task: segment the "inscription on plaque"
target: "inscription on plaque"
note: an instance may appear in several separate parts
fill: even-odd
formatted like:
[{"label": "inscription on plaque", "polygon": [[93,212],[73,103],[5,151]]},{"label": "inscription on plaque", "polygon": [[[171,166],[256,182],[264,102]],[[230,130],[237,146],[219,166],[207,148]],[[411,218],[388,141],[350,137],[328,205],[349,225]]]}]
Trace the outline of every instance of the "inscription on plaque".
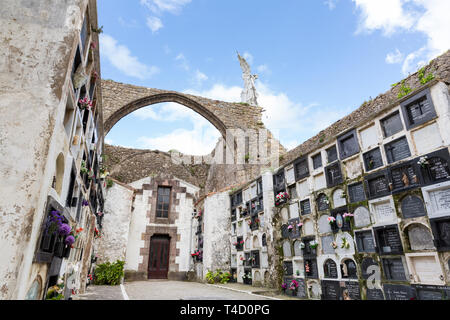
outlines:
[{"label": "inscription on plaque", "polygon": [[415,170],[413,166],[412,165],[408,165],[406,166],[398,167],[390,171],[392,184],[393,184],[393,190],[401,189],[409,187],[416,185],[418,185],[419,181]]},{"label": "inscription on plaque", "polygon": [[354,282],[346,281],[344,287],[341,287],[341,298],[344,300],[361,300],[360,289],[359,284],[358,282]]},{"label": "inscription on plaque", "polygon": [[342,176],[340,166],[338,162],[325,168],[326,177],[327,183],[327,187],[331,187],[336,185],[342,182]]},{"label": "inscription on plaque", "polygon": [[363,185],[362,183],[358,183],[356,184],[350,185],[348,186],[349,198],[350,202],[353,203],[362,201],[366,200],[366,197]]},{"label": "inscription on plaque", "polygon": [[317,199],[318,209],[319,211],[326,210],[329,208],[329,201],[326,195],[324,194],[320,194]]},{"label": "inscription on plaque", "polygon": [[311,212],[311,208],[309,199],[307,199],[300,202],[301,214],[303,215],[310,214]]},{"label": "inscription on plaque", "polygon": [[385,222],[393,221],[395,218],[395,212],[391,205],[390,201],[385,201],[387,202],[376,203],[378,204],[373,204],[374,211],[376,212],[376,216],[377,220],[378,223]]},{"label": "inscription on plaque", "polygon": [[411,155],[408,143],[406,137],[402,137],[402,138],[396,140],[390,143],[385,145],[385,149],[388,162],[388,163],[392,163],[409,157]]},{"label": "inscription on plaque", "polygon": [[383,175],[375,178],[373,178],[367,181],[369,193],[371,197],[382,196],[390,193],[390,190],[388,182],[385,176]]},{"label": "inscription on plaque", "polygon": [[429,192],[429,196],[431,201],[432,208],[432,212],[428,214],[431,215],[435,212],[446,212],[444,213],[450,212],[450,188],[446,188],[448,189],[443,189]]},{"label": "inscription on plaque", "polygon": [[379,289],[367,289],[366,294],[367,300],[384,300],[384,298],[383,291]]},{"label": "inscription on plaque", "polygon": [[426,214],[423,202],[422,201],[419,197],[411,195],[407,195],[407,196],[403,198],[401,202],[401,206],[402,214],[404,218],[411,218],[423,216]]},{"label": "inscription on plaque", "polygon": [[305,279],[302,279],[296,278],[297,283],[298,281],[297,297],[304,298],[306,297],[306,288]]},{"label": "inscription on plaque", "polygon": [[384,289],[385,295],[387,300],[408,300],[415,299],[415,291],[412,287],[405,285],[384,284]]},{"label": "inscription on plaque", "polygon": [[283,274],[288,275],[293,275],[293,266],[291,261],[285,261],[283,264],[284,271],[285,273]]},{"label": "inscription on plaque", "polygon": [[411,250],[421,250],[434,249],[433,239],[431,234],[428,229],[424,226],[419,224],[414,224],[408,227],[408,236]]},{"label": "inscription on plaque", "polygon": [[450,300],[450,287],[448,286],[442,286],[420,285],[416,285],[415,287],[417,294],[418,301],[419,300]]},{"label": "inscription on plaque", "polygon": [[402,253],[403,249],[401,241],[397,227],[393,225],[393,227],[380,228],[374,229],[376,233],[377,237],[376,238],[378,247],[380,251],[380,254],[389,254]]},{"label": "inscription on plaque", "polygon": [[435,181],[446,179],[450,178],[450,173],[448,163],[446,160],[439,157],[434,157],[428,160],[429,164],[428,168],[432,179]]},{"label": "inscription on plaque", "polygon": [[323,280],[322,282],[321,280],[322,290],[322,295],[324,300],[339,300],[340,294],[340,289],[339,282],[337,281],[329,281]]},{"label": "inscription on plaque", "polygon": [[329,221],[328,222],[329,215],[323,215],[319,218],[318,223],[319,233],[327,233],[332,231]]},{"label": "inscription on plaque", "polygon": [[359,252],[375,252],[375,246],[371,231],[364,231],[360,232],[356,232],[355,234],[357,247]]},{"label": "inscription on plaque", "polygon": [[376,148],[364,154],[363,157],[366,171],[369,171],[377,168],[383,166],[383,163],[381,153],[379,148]]},{"label": "inscription on plaque", "polygon": [[331,259],[327,259],[324,264],[323,268],[324,272],[324,276],[327,278],[338,278],[338,272],[336,263]]},{"label": "inscription on plaque", "polygon": [[331,245],[334,240],[334,237],[332,236],[325,236],[321,238],[323,253],[326,254],[333,254],[335,253],[335,249]]},{"label": "inscription on plaque", "polygon": [[385,275],[386,279],[392,280],[396,280],[401,281],[406,280],[406,277],[404,268],[403,263],[401,258],[383,258],[382,260],[383,268]]}]

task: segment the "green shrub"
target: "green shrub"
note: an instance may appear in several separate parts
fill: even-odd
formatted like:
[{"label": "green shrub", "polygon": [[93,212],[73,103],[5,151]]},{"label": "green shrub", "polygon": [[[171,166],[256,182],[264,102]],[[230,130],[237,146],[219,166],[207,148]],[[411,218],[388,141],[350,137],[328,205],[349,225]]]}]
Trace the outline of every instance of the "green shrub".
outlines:
[{"label": "green shrub", "polygon": [[228,283],[232,276],[231,273],[227,272],[224,272],[220,269],[219,269],[214,272],[213,272],[210,270],[207,271],[206,278],[207,282],[211,284],[217,283],[221,283],[223,284]]},{"label": "green shrub", "polygon": [[106,183],[106,187],[109,188],[111,188],[112,187],[114,183],[111,179],[107,179]]},{"label": "green shrub", "polygon": [[114,264],[109,262],[98,265],[97,266],[94,273],[94,284],[99,285],[118,285],[124,275],[124,270],[123,272],[124,265],[124,261],[117,260]]}]

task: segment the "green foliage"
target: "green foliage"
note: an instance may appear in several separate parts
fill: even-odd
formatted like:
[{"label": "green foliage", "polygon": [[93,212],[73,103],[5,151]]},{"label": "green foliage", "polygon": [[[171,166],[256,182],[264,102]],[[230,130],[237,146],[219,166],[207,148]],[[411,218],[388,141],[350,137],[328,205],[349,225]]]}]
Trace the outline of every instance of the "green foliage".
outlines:
[{"label": "green foliage", "polygon": [[248,154],[246,154],[245,157],[245,161],[247,164],[250,158],[250,155]]},{"label": "green foliage", "polygon": [[91,27],[92,32],[98,33],[99,34],[103,33],[103,26],[99,27],[101,28],[97,28]]},{"label": "green foliage", "polygon": [[107,179],[106,183],[106,187],[109,188],[111,188],[112,187],[114,183],[111,179]]},{"label": "green foliage", "polygon": [[94,273],[94,284],[99,285],[116,285],[120,284],[120,282],[124,274],[123,267],[124,269],[124,261],[117,260],[114,264],[109,262],[98,265],[97,266]]},{"label": "green foliage", "polygon": [[405,82],[404,79],[401,83],[400,90],[397,97],[400,98],[407,95],[412,92],[412,90],[409,86],[405,85]]},{"label": "green foliage", "polygon": [[284,160],[284,155],[280,155],[279,158],[279,160],[280,162]]},{"label": "green foliage", "polygon": [[207,271],[206,278],[207,282],[211,284],[218,283],[224,284],[229,282],[232,276],[230,272],[224,272],[220,269],[218,269],[214,272],[213,272],[210,270]]},{"label": "green foliage", "polygon": [[429,73],[425,76],[425,67],[422,67],[418,72],[418,76],[419,80],[422,85],[425,84],[430,81],[434,79],[434,75],[431,72]]}]

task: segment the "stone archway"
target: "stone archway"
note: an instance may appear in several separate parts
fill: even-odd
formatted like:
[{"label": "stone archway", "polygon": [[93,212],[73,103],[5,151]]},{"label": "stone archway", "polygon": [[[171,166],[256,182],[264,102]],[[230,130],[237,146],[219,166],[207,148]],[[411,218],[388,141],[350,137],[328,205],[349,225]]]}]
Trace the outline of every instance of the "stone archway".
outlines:
[{"label": "stone archway", "polygon": [[224,138],[228,129],[241,129],[245,130],[250,129],[265,128],[261,120],[263,108],[256,106],[251,106],[246,104],[225,102],[173,91],[164,90],[142,87],[120,83],[110,80],[102,80],[102,100],[104,131],[105,136],[117,122],[127,115],[143,107],[159,103],[170,102],[178,103],[191,109],[201,115],[217,128]]}]

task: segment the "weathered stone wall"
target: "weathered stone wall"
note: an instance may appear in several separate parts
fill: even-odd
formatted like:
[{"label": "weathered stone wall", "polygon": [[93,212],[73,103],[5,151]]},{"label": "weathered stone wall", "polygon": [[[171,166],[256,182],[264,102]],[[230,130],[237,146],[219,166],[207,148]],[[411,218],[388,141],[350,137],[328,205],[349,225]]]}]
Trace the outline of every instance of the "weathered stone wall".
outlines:
[{"label": "weathered stone wall", "polygon": [[[46,266],[32,266],[35,248],[40,234],[46,200],[50,192],[58,154],[62,153],[66,155],[64,165],[71,159],[67,155],[69,142],[64,130],[63,121],[69,84],[71,62],[75,54],[75,44],[81,28],[83,14],[88,0],[48,1],[26,1],[4,0],[0,10],[0,27],[2,31],[0,37],[0,103],[2,110],[2,116],[0,120],[0,175],[2,179],[0,186],[0,214],[2,222],[0,228],[0,254],[2,258],[0,265],[0,300],[9,299],[23,299],[35,276],[39,274],[44,286]],[[66,180],[63,184],[62,193],[67,192]],[[63,193],[56,197],[62,199]]]},{"label": "weathered stone wall", "polygon": [[145,150],[125,148],[116,146],[105,145],[104,153],[107,155],[105,163],[112,177],[124,183],[130,183],[149,176],[158,176],[166,174],[171,174],[183,180],[200,187],[204,188],[206,184],[206,180],[208,175],[209,165],[205,164],[193,164],[189,165],[181,164],[177,164],[172,161],[170,153],[156,150]]}]

